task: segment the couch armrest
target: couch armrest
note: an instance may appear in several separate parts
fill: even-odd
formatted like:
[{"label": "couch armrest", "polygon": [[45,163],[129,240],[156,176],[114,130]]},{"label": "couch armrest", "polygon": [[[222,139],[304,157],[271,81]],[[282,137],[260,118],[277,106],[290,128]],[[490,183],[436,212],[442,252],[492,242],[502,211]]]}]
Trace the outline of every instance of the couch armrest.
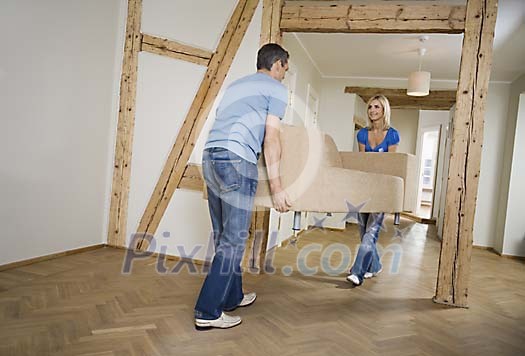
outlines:
[{"label": "couch armrest", "polygon": [[403,211],[415,211],[417,188],[417,179],[416,160],[415,156],[411,154],[394,152],[390,153],[354,152],[340,152],[341,157],[344,168],[349,169],[357,170],[365,172],[391,175],[399,177],[404,180],[404,198]]}]

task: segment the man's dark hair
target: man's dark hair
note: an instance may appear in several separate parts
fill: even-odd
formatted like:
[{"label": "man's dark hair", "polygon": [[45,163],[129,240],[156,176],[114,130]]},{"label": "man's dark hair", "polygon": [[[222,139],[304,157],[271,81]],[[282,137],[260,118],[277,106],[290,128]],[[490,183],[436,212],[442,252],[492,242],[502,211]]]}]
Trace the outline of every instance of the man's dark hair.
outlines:
[{"label": "man's dark hair", "polygon": [[288,62],[289,53],[279,45],[274,43],[268,43],[261,47],[258,52],[257,61],[257,70],[264,69],[271,70],[272,65],[279,60],[280,60],[283,66]]}]

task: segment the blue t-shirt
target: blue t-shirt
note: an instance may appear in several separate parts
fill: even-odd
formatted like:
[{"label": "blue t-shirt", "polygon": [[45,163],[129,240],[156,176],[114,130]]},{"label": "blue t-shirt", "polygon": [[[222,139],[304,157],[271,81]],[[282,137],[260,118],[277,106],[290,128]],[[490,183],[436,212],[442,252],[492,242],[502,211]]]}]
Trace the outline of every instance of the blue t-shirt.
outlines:
[{"label": "blue t-shirt", "polygon": [[374,148],[371,147],[368,140],[368,128],[363,128],[358,131],[357,137],[357,141],[361,144],[365,145],[365,152],[388,152],[388,148],[389,146],[398,144],[400,141],[400,137],[398,131],[391,127],[388,130],[386,135],[383,141]]},{"label": "blue t-shirt", "polygon": [[227,89],[217,109],[216,118],[204,148],[219,147],[225,148],[252,163],[257,163],[264,137],[266,120],[268,113],[283,119],[286,109],[288,92],[285,86],[265,73],[258,72],[242,78],[232,83]]}]

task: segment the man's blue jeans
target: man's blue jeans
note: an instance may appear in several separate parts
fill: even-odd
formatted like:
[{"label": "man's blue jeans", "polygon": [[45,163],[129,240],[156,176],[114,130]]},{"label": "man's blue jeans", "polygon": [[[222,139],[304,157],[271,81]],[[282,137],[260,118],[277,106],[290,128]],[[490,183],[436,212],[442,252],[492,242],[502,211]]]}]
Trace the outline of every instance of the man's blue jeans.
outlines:
[{"label": "man's blue jeans", "polygon": [[212,224],[215,247],[215,255],[209,271],[201,290],[195,308],[195,318],[211,320],[219,318],[224,310],[235,308],[243,299],[241,264],[249,231],[254,201],[258,180],[258,173],[256,164],[250,162],[223,148],[216,148],[205,149],[203,156],[203,175],[207,185],[208,199],[209,208]]},{"label": "man's blue jeans", "polygon": [[351,269],[351,274],[358,276],[359,280],[362,281],[366,272],[376,273],[382,268],[376,245],[383,222],[384,218],[384,213],[359,213],[358,215],[361,239],[361,243],[353,266]]}]

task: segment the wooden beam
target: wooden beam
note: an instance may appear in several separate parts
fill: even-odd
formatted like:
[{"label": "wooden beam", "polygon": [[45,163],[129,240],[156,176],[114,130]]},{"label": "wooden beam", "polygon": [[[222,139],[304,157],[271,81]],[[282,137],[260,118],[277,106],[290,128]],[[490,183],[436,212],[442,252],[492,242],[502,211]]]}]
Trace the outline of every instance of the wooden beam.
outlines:
[{"label": "wooden beam", "polygon": [[450,110],[456,101],[456,91],[450,90],[434,90],[430,91],[429,95],[422,97],[418,97],[408,96],[405,89],[376,88],[366,87],[355,87],[347,86],[345,89],[345,93],[351,93],[359,95],[366,103],[371,97],[377,94],[383,94],[388,98],[392,109],[410,109],[433,110]]},{"label": "wooden beam", "polygon": [[[266,259],[266,249],[268,240],[270,217],[270,210],[258,206],[252,214],[252,218],[249,235],[246,245],[242,266],[255,273],[264,273],[264,263]],[[284,0],[263,0],[263,11],[261,27],[260,46],[269,43],[282,43],[282,34],[279,27],[282,8],[284,4]]]},{"label": "wooden beam", "polygon": [[253,273],[265,273],[265,266],[269,233],[270,219],[270,209],[259,207],[253,211],[249,234],[250,234],[246,247],[242,265]]},{"label": "wooden beam", "polygon": [[155,54],[161,55],[194,63],[205,66],[209,64],[212,54],[211,52],[166,39],[145,34],[142,35],[142,50]]},{"label": "wooden beam", "polygon": [[180,189],[184,189],[198,191],[203,191],[204,185],[204,181],[202,175],[202,166],[194,164],[188,164],[184,172],[181,180],[178,187]]},{"label": "wooden beam", "polygon": [[280,27],[281,18],[282,14],[282,9],[284,5],[284,0],[273,0],[272,15],[271,30],[270,41],[273,43],[282,44],[282,33]]},{"label": "wooden beam", "polygon": [[263,0],[263,9],[261,25],[260,42],[260,47],[264,46],[263,45],[271,42],[270,38],[271,38],[272,13],[273,5],[273,0]]},{"label": "wooden beam", "polygon": [[154,236],[163,215],[170,201],[173,194],[180,182],[195,143],[198,138],[204,123],[222,85],[258,4],[258,0],[239,0],[220,41],[216,51],[213,55],[206,73],[179,133],[144,213],[139,224],[138,232],[144,234],[137,244],[137,248],[143,250],[147,248],[147,236]]},{"label": "wooden beam", "polygon": [[497,0],[468,0],[466,26],[462,52],[456,109],[454,115],[450,162],[446,195],[443,237],[440,256],[435,302],[461,307],[467,307],[468,290],[470,271],[470,265],[473,237],[473,228],[480,170],[485,106],[491,67],[494,32],[497,12]]},{"label": "wooden beam", "polygon": [[287,32],[322,32],[367,33],[463,33],[465,24],[465,6],[426,3],[422,4],[406,4],[384,3],[356,5],[346,1],[285,1],[280,24],[281,30]]},{"label": "wooden beam", "polygon": [[284,0],[263,0],[263,13],[261,26],[260,45],[261,46],[268,43],[276,43],[281,44],[282,40],[282,33],[280,27],[281,12],[284,4]]},{"label": "wooden beam", "polygon": [[112,246],[121,246],[125,244],[131,165],[133,135],[135,116],[136,90],[137,82],[138,60],[141,44],[141,24],[142,0],[128,0],[128,10],[125,41],[120,90],[119,114],[118,118],[113,177],[108,229],[108,244]]}]

